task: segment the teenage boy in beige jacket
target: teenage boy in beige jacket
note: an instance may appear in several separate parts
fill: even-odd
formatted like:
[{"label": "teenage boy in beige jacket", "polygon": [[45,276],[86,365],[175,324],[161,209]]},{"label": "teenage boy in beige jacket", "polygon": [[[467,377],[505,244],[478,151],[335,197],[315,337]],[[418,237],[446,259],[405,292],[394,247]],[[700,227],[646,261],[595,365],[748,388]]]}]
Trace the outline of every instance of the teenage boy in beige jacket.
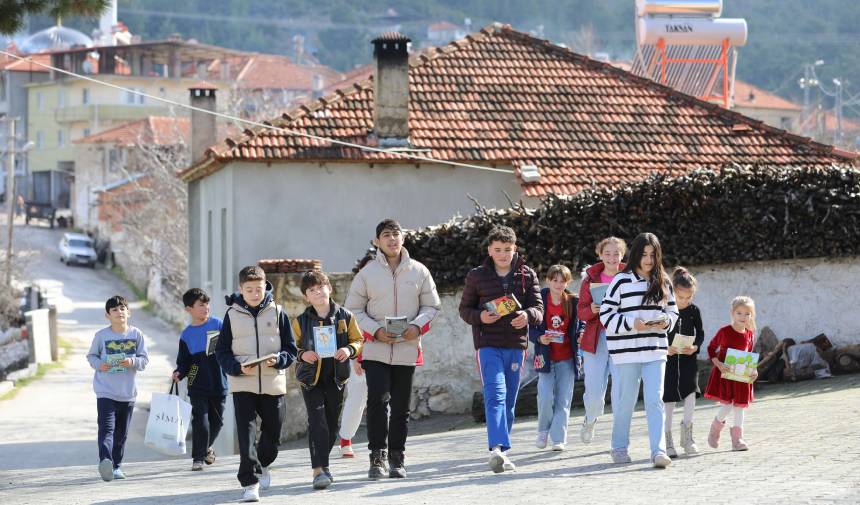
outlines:
[{"label": "teenage boy in beige jacket", "polygon": [[[364,335],[365,341],[362,352],[362,366],[365,371],[368,391],[367,412],[368,446],[370,453],[369,479],[384,478],[386,470],[391,478],[406,478],[404,455],[414,370],[423,363],[420,337],[429,331],[431,322],[439,312],[441,304],[432,276],[424,265],[410,258],[403,244],[403,234],[400,226],[395,220],[387,219],[377,225],[374,243],[378,250],[376,258],[365,265],[353,279],[344,306],[353,313]],[[409,327],[399,336],[386,331],[386,317],[405,316]],[[386,458],[390,468],[386,469]]]}]

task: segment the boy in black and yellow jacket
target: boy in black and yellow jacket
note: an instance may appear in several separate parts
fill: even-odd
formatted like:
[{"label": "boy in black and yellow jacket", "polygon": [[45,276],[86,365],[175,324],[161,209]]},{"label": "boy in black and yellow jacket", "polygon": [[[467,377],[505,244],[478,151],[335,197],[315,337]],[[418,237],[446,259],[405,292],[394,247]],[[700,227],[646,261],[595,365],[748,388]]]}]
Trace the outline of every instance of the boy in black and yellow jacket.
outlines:
[{"label": "boy in black and yellow jacket", "polygon": [[332,483],[332,477],[329,468],[329,454],[338,437],[339,429],[339,419],[343,403],[343,388],[350,376],[350,366],[347,360],[356,358],[361,349],[363,338],[352,313],[333,302],[330,297],[332,288],[328,277],[320,271],[310,271],[304,274],[301,283],[302,294],[311,305],[292,322],[298,350],[296,376],[301,386],[308,413],[308,435],[313,475],[313,488],[325,489]]}]

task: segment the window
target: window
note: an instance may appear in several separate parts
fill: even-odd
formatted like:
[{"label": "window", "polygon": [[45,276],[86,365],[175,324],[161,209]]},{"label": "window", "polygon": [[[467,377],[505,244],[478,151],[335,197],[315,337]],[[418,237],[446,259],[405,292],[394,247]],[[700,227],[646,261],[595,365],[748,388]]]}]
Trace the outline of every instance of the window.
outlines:
[{"label": "window", "polygon": [[213,271],[213,213],[210,209],[207,214],[207,248],[206,246],[207,261],[206,265],[207,271],[207,279],[211,286]]},{"label": "window", "polygon": [[82,104],[86,105],[90,103],[90,92],[88,88],[84,88],[83,90],[82,88]]},{"label": "window", "polygon": [[38,111],[44,111],[44,98],[43,94],[40,90],[39,92],[36,92],[36,106]]},{"label": "window", "polygon": [[0,101],[6,101],[7,99],[7,89],[6,78],[7,80],[6,74],[0,74]]},{"label": "window", "polygon": [[84,128],[83,131],[82,137],[87,137],[91,135],[91,130],[88,128]]},{"label": "window", "polygon": [[66,143],[66,138],[65,131],[61,129],[57,131],[57,141],[58,147],[64,147]]},{"label": "window", "polygon": [[780,120],[780,128],[784,129],[785,130],[790,130],[792,126],[792,122],[791,117],[781,117]]},{"label": "window", "polygon": [[35,145],[37,149],[43,149],[44,143],[44,133],[41,131],[37,131],[35,137]]},{"label": "window", "polygon": [[136,104],[141,105],[145,103],[145,98],[143,95],[137,94],[143,92],[143,90],[138,88],[131,88],[125,91],[124,92],[123,100],[125,104],[132,105]]},{"label": "window", "polygon": [[227,273],[227,212],[226,208],[222,208],[221,211],[221,290],[226,292],[227,288],[228,271]]},{"label": "window", "polygon": [[61,108],[65,107],[65,90],[63,89],[59,89],[57,98],[58,102],[58,107]]},{"label": "window", "polygon": [[126,159],[126,151],[118,148],[114,148],[109,150],[108,157],[108,165],[109,171],[114,172],[118,171],[125,165]]}]

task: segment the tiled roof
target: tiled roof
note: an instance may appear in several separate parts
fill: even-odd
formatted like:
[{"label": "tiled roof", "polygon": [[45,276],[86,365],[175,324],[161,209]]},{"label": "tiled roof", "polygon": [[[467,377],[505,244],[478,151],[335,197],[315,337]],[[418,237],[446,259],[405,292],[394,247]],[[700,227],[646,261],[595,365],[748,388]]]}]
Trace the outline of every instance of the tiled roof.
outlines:
[{"label": "tiled roof", "polygon": [[241,71],[237,77],[237,87],[245,89],[284,89],[304,91],[313,89],[314,77],[318,75],[322,77],[322,83],[324,87],[343,80],[343,75],[335,70],[324,65],[310,64],[298,64],[286,57],[277,55],[259,54],[249,58],[243,66]]},{"label": "tiled roof", "polygon": [[734,103],[736,107],[754,108],[775,109],[797,111],[803,110],[801,106],[750,84],[736,79],[734,82]]},{"label": "tiled roof", "polygon": [[[522,183],[525,195],[572,194],[593,184],[614,186],[643,178],[655,171],[678,174],[700,167],[718,168],[728,163],[782,165],[848,163],[856,157],[711,104],[507,27],[495,24],[430,53],[412,58],[409,71],[410,101],[409,122],[411,146],[428,150],[427,157],[514,168],[535,164],[542,178],[536,183]],[[340,161],[395,162],[401,159],[392,154],[370,152],[270,130],[257,129],[209,150],[206,159],[184,171],[182,177],[189,182],[206,176],[232,160],[270,161]],[[368,80],[301,107],[272,124],[306,133],[372,146],[378,145],[373,128],[373,83]]]},{"label": "tiled roof", "polygon": [[190,122],[188,118],[182,117],[172,117],[150,116],[143,119],[125,123],[113,128],[74,141],[79,144],[90,143],[109,143],[128,146],[142,143],[146,144],[173,145],[177,144],[184,140],[186,143],[190,138]]},{"label": "tiled roof", "polygon": [[309,259],[264,259],[258,261],[258,265],[267,273],[302,273],[311,270],[321,270],[321,261]]},{"label": "tiled roof", "polygon": [[24,72],[41,72],[46,73],[49,71],[45,67],[37,65],[33,62],[41,63],[45,65],[50,65],[51,63],[49,55],[41,54],[35,54],[31,55],[27,55],[28,60],[21,60],[3,55],[0,55],[0,70]]}]

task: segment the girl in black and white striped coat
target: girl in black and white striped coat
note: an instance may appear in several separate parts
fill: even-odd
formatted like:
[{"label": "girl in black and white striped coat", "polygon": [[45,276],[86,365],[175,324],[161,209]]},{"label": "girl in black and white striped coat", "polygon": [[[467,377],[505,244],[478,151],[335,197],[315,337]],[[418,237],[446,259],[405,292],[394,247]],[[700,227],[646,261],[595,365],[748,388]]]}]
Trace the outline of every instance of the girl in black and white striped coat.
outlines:
[{"label": "girl in black and white striped coat", "polygon": [[666,332],[676,324],[678,312],[672,288],[662,262],[662,252],[658,238],[650,233],[642,233],[633,242],[625,269],[614,277],[601,304],[600,319],[606,330],[607,345],[613,366],[613,385],[620,388],[618,409],[613,404],[612,460],[617,463],[631,462],[628,452],[631,417],[637,400],[640,380],[645,384],[643,388],[653,466],[664,468],[672,462],[666,454],[664,434],[663,385],[668,344]]}]

